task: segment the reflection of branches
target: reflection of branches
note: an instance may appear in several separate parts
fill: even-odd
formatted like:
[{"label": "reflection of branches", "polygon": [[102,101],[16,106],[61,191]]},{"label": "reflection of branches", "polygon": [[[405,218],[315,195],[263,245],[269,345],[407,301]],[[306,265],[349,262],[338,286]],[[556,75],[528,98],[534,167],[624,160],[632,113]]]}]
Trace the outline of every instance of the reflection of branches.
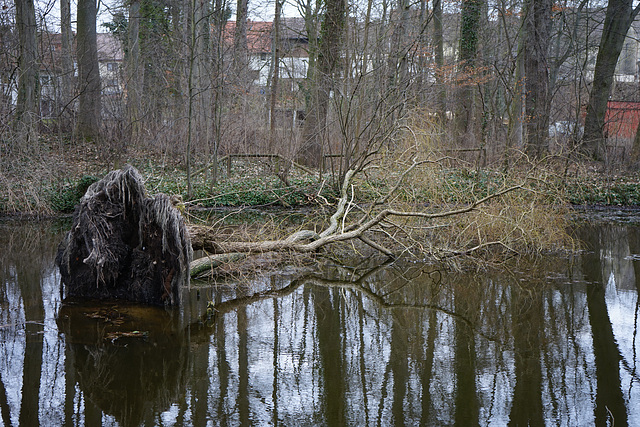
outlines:
[{"label": "reflection of branches", "polygon": [[368,288],[358,281],[354,282],[327,279],[314,277],[306,280],[305,284],[309,284],[326,287],[336,287],[353,290],[363,294],[383,308],[390,309],[413,309],[422,310],[426,309],[441,312],[463,322],[473,331],[477,333],[484,338],[495,342],[499,342],[498,338],[491,337],[477,330],[473,322],[466,317],[452,310],[440,306],[436,304],[426,303],[421,304],[415,303],[401,303],[387,302],[384,298]]},{"label": "reflection of branches", "polygon": [[354,280],[345,280],[329,279],[313,275],[304,276],[294,280],[288,285],[283,288],[266,290],[250,295],[236,298],[217,304],[209,303],[205,320],[207,324],[213,324],[219,316],[256,302],[271,298],[277,298],[289,295],[302,286],[307,285],[329,288],[335,288],[348,289],[364,295],[381,307],[387,309],[434,310],[445,314],[463,322],[473,331],[487,340],[500,343],[499,339],[487,335],[479,331],[472,321],[457,312],[432,303],[389,302],[384,298],[395,291],[382,295],[378,294],[366,284],[370,277],[388,266],[392,261],[388,261],[370,269]]},{"label": "reflection of branches", "polygon": [[0,325],[0,329],[7,328],[23,327],[24,325],[28,324],[32,324],[42,326],[46,328],[47,326],[44,322],[38,321],[33,321],[30,320],[18,323],[2,324]]},{"label": "reflection of branches", "polygon": [[620,359],[623,367],[631,377],[632,378],[632,382],[635,381],[640,383],[640,376],[637,372],[637,370],[635,366],[631,366],[627,360],[621,354]]}]

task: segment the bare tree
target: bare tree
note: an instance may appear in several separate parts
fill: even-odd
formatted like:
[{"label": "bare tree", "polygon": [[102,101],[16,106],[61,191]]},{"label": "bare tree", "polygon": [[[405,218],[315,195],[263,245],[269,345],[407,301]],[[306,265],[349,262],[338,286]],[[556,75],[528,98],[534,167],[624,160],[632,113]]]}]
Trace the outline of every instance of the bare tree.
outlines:
[{"label": "bare tree", "polygon": [[72,104],[74,97],[74,76],[73,53],[73,36],[71,24],[71,7],[70,0],[61,0],[60,4],[61,16],[61,68],[62,74],[61,85],[62,103],[61,101],[62,109],[61,113],[66,122],[64,127],[69,127],[72,118],[70,113]]},{"label": "bare tree", "polygon": [[525,29],[526,37],[524,45],[524,67],[526,82],[526,95],[525,108],[526,112],[527,152],[531,157],[540,158],[548,151],[548,130],[550,103],[548,64],[548,55],[550,35],[552,0],[527,0],[525,7]]},{"label": "bare tree", "polygon": [[248,59],[247,30],[248,8],[248,0],[237,0],[236,17],[236,22],[234,34],[234,38],[233,67],[239,84],[244,86],[247,82],[246,76],[248,68]]},{"label": "bare tree", "polygon": [[77,46],[78,80],[79,101],[77,121],[77,134],[80,139],[95,140],[100,136],[101,116],[101,84],[98,59],[97,46],[96,21],[97,5],[95,0],[79,0],[77,8]]},{"label": "bare tree", "polygon": [[614,78],[615,69],[627,34],[632,23],[640,11],[640,5],[633,7],[633,0],[609,0],[607,7],[602,35],[596,61],[585,121],[585,126],[583,142],[583,148],[586,154],[595,160],[604,160],[606,156],[605,137],[604,133],[605,127],[605,116]]},{"label": "bare tree", "polygon": [[439,119],[442,123],[446,122],[446,99],[447,95],[444,80],[444,46],[443,23],[443,15],[442,0],[433,0],[433,19],[434,23],[433,34],[433,42],[435,46],[435,59],[436,69],[435,73],[436,77],[437,94],[436,109]]},{"label": "bare tree", "polygon": [[273,26],[272,45],[272,65],[271,63],[272,72],[270,86],[269,122],[269,149],[273,152],[275,148],[276,128],[276,109],[278,89],[280,65],[281,46],[280,42],[281,26],[281,19],[283,0],[275,0],[275,10]]},{"label": "bare tree", "polygon": [[210,158],[208,160],[211,164],[212,175],[210,180],[212,186],[217,182],[218,176],[218,151],[221,144],[223,132],[223,124],[222,119],[223,115],[224,83],[224,35],[226,19],[227,19],[228,6],[225,0],[216,0],[213,2],[212,19],[211,56],[210,60],[212,93],[209,109],[212,123],[212,133],[209,145]]},{"label": "bare tree", "polygon": [[39,90],[39,76],[37,46],[37,31],[34,2],[33,0],[16,0],[16,26],[18,31],[20,52],[19,63],[18,95],[14,125],[17,137],[17,149],[26,151],[31,143],[37,149],[37,134]]},{"label": "bare tree", "polygon": [[338,75],[345,27],[346,13],[346,0],[328,0],[326,4],[326,8],[320,29],[317,57],[315,62],[310,61],[307,78],[310,82],[309,93],[310,102],[308,107],[303,134],[303,146],[300,155],[301,162],[309,165],[318,166],[322,160],[327,123],[327,116],[331,92],[336,88],[335,81]]},{"label": "bare tree", "polygon": [[140,0],[131,0],[129,6],[129,16],[127,38],[127,71],[126,75],[127,95],[127,112],[130,130],[129,135],[131,144],[139,142],[142,131],[142,91],[144,80],[144,69],[142,62],[140,44],[140,38],[141,4]]}]

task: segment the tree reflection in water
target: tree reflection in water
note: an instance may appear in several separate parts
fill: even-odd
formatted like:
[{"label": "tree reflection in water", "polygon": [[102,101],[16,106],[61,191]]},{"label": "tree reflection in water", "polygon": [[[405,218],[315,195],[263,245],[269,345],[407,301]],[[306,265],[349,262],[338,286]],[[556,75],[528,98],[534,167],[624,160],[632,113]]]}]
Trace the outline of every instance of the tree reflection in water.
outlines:
[{"label": "tree reflection in water", "polygon": [[123,426],[138,426],[144,421],[148,425],[152,425],[156,413],[165,411],[184,394],[187,382],[186,373],[190,361],[189,342],[186,337],[174,323],[177,316],[156,307],[143,307],[125,304],[85,303],[66,304],[60,309],[58,322],[67,347],[67,356],[73,360],[73,371],[78,387],[84,398],[85,404],[95,405],[99,410],[111,415]]},{"label": "tree reflection in water", "polygon": [[[640,235],[635,227],[619,225],[584,226],[577,231],[590,248],[575,258],[550,257],[522,258],[498,270],[456,273],[428,265],[393,263],[350,267],[326,263],[318,275],[258,277],[241,291],[222,287],[186,289],[186,299],[195,303],[178,314],[160,309],[115,303],[61,305],[57,272],[51,267],[59,235],[52,224],[20,224],[0,222],[0,242],[7,250],[0,253],[0,414],[4,425],[207,425],[269,424],[296,425],[463,425],[550,424],[555,425],[640,424],[640,398],[638,320],[638,286],[640,275]],[[212,297],[216,311],[207,319],[205,297],[197,302],[197,294]]]}]

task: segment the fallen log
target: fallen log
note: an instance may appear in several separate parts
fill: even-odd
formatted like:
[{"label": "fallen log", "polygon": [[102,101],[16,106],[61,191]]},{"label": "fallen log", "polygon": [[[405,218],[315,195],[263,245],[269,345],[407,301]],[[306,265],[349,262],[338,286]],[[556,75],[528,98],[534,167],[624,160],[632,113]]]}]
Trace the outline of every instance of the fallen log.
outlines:
[{"label": "fallen log", "polygon": [[246,258],[249,254],[236,252],[234,253],[228,253],[202,257],[192,261],[190,264],[190,273],[191,277],[195,277],[209,273],[212,270],[226,263],[236,262]]},{"label": "fallen log", "polygon": [[[459,208],[442,212],[404,211],[387,207],[388,196],[398,189],[406,174],[421,162],[415,162],[400,178],[389,194],[372,204],[367,211],[355,206],[349,198],[348,190],[354,171],[350,169],[345,175],[340,198],[326,228],[319,233],[309,230],[302,230],[280,240],[228,242],[219,240],[214,229],[204,226],[186,226],[179,211],[175,209],[169,196],[161,195],[147,198],[141,176],[134,168],[128,166],[122,170],[112,172],[90,187],[76,210],[72,229],[61,244],[57,259],[68,296],[100,298],[120,298],[144,303],[178,305],[180,294],[179,289],[192,276],[199,275],[222,264],[237,261],[249,255],[277,251],[312,253],[328,245],[357,240],[393,259],[398,253],[373,240],[369,235],[376,233],[394,240],[387,229],[403,231],[402,226],[393,223],[392,218],[414,218],[424,221],[444,218],[471,212],[481,205],[515,190],[522,189],[522,185],[507,187]],[[209,254],[204,258],[191,263],[192,251],[201,249]],[[448,250],[449,255],[469,254],[488,245],[482,244],[462,252]],[[353,211],[357,211],[349,222],[346,217]]]}]

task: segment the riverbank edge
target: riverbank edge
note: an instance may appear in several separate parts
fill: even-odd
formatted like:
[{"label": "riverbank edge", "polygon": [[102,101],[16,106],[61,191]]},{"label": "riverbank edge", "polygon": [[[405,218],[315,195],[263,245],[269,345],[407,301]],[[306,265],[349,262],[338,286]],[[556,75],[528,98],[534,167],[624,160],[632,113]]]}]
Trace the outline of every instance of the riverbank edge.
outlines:
[{"label": "riverbank edge", "polygon": [[[192,212],[203,212],[230,209],[303,209],[317,207],[320,202],[324,204],[334,202],[339,196],[336,186],[330,184],[331,177],[306,174],[292,174],[285,180],[264,171],[240,171],[232,180],[224,176],[213,185],[209,176],[201,171],[192,175],[190,196],[185,172],[179,169],[162,170],[149,166],[139,168],[146,181],[145,185],[150,194],[162,193],[176,196],[183,201],[182,206]],[[23,182],[12,185],[0,181],[0,217],[45,218],[56,218],[70,216],[88,187],[108,172],[79,174],[45,182]],[[577,208],[623,207],[640,209],[640,176],[633,175],[617,176],[594,173],[580,177],[567,177],[555,180],[552,186],[559,197],[554,199]],[[474,171],[454,169],[446,178],[445,188],[455,188],[458,193],[450,195],[461,202],[460,193],[469,199],[485,197],[492,181],[491,171]],[[362,201],[372,200],[377,196],[363,187],[358,191]],[[22,188],[29,189],[30,193],[16,198]],[[425,194],[423,203],[428,203],[431,199]],[[439,195],[440,200],[447,200],[447,194]]]}]

